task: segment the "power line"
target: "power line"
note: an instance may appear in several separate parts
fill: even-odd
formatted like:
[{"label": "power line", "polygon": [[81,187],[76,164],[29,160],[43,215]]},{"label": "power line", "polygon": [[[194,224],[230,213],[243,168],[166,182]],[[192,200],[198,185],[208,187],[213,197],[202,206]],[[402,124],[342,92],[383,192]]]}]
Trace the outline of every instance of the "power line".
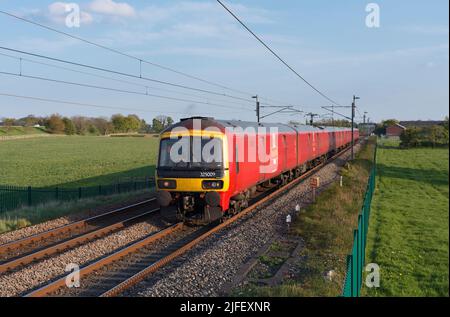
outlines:
[{"label": "power line", "polygon": [[251,102],[251,101],[247,99],[226,94],[198,88],[183,85],[155,79],[142,76],[142,77],[131,74],[118,71],[95,66],[80,63],[52,57],[40,54],[37,54],[20,50],[10,48],[6,47],[0,46],[0,50],[1,49],[35,57],[41,58],[58,62],[91,69],[99,71],[111,73],[117,75],[149,81],[161,84],[194,91],[215,95],[244,101]]},{"label": "power line", "polygon": [[[8,54],[0,53],[0,55],[21,61],[26,61],[33,64],[42,65],[55,68],[77,73],[81,74],[95,77],[109,80],[123,83],[144,88],[147,90],[149,89],[153,89],[183,95],[191,97],[200,98],[204,98],[211,101],[219,101],[217,100],[208,98],[197,95],[180,92],[178,91],[145,85],[134,82],[116,78],[101,75],[83,71],[77,70],[70,68],[56,65],[38,61],[26,58],[14,56]],[[247,106],[249,105],[244,105],[236,102],[228,101],[226,102],[242,106]]]},{"label": "power line", "polygon": [[[161,113],[161,111],[151,111],[143,109],[130,108],[115,106],[106,106],[89,103],[76,102],[56,99],[51,99],[32,96],[25,96],[21,95],[11,94],[0,92],[0,96],[10,97],[15,98],[32,100],[36,101],[63,104],[82,106],[106,109],[122,110],[129,111],[135,111],[149,113]],[[173,112],[168,112],[163,109],[164,113],[177,114],[184,114],[191,115],[191,113]]]},{"label": "power line", "polygon": [[22,21],[48,30],[77,40],[120,55],[139,61],[140,65],[143,63],[151,65],[155,67],[181,75],[186,77],[192,79],[227,90],[242,94],[249,95],[251,94],[249,93],[222,85],[211,81],[176,70],[172,68],[155,63],[132,55],[104,45],[73,35],[63,31],[58,30],[49,26],[24,18],[2,10],[0,10],[0,14],[1,13],[8,16]]},{"label": "power line", "polygon": [[[77,40],[123,56],[139,61],[140,67],[142,63],[145,63],[157,67],[161,69],[175,73],[179,75],[221,88],[241,94],[248,95],[253,95],[253,93],[247,92],[216,83],[212,81],[208,80],[179,71],[175,69],[152,62],[132,55],[104,45],[74,35],[51,27],[10,13],[0,9],[0,13],[22,21],[48,30]],[[270,102],[274,103],[285,104],[289,106],[293,106],[294,105],[284,102],[278,101],[264,97],[260,98],[269,101],[260,104],[263,104],[273,106]],[[140,76],[135,77],[142,77],[142,72],[140,68]],[[250,102],[250,100],[244,100]]]},{"label": "power line", "polygon": [[112,91],[121,93],[125,93],[152,97],[170,100],[175,101],[195,103],[203,104],[217,107],[226,108],[234,108],[234,109],[251,111],[251,110],[234,107],[218,104],[206,102],[184,99],[152,94],[114,88],[101,86],[86,84],[74,82],[59,80],[46,77],[33,76],[29,75],[6,72],[0,71],[0,74],[19,77],[27,78],[37,80],[59,83],[60,84],[64,84],[96,89]]},{"label": "power line", "polygon": [[334,100],[330,98],[318,89],[308,81],[302,76],[292,67],[286,62],[276,53],[257,35],[240,19],[221,1],[219,0],[215,0],[229,13],[254,37],[267,49],[280,61],[298,77],[303,81],[315,91],[323,97],[334,104],[338,105],[340,104],[334,101]]}]

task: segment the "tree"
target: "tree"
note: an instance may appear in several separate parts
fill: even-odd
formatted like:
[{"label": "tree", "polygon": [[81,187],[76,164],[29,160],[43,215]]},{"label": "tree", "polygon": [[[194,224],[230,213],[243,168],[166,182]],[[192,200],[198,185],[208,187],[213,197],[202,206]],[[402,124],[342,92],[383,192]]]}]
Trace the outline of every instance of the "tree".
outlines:
[{"label": "tree", "polygon": [[66,117],[65,117],[62,119],[64,124],[64,133],[67,135],[72,135],[76,134],[76,128],[72,120]]},{"label": "tree", "polygon": [[74,124],[76,129],[76,133],[80,135],[83,135],[87,133],[89,125],[87,118],[80,116],[74,116],[76,117],[72,117],[71,119]]},{"label": "tree", "polygon": [[5,125],[5,127],[8,132],[13,125],[14,125],[15,119],[13,118],[5,118],[2,120],[4,127]]},{"label": "tree", "polygon": [[159,133],[164,130],[164,125],[156,118],[154,118],[152,122],[152,131],[156,133]]},{"label": "tree", "polygon": [[99,135],[99,131],[95,125],[94,124],[90,124],[88,128],[88,132],[92,135]]},{"label": "tree", "polygon": [[58,114],[54,114],[48,118],[47,123],[47,127],[50,132],[56,134],[63,133],[65,128],[65,125],[60,115]]},{"label": "tree", "polygon": [[167,127],[173,124],[174,120],[170,117],[162,115],[161,116],[157,116],[157,117],[153,119],[152,124],[152,128],[153,132],[159,133],[165,129]]},{"label": "tree", "polygon": [[417,127],[413,127],[403,131],[400,137],[401,142],[400,146],[405,148],[414,147],[418,146],[420,143],[420,131]]},{"label": "tree", "polygon": [[141,125],[141,121],[140,118],[136,115],[130,115],[125,118],[126,126],[126,132],[136,132],[140,129]]},{"label": "tree", "polygon": [[25,126],[30,127],[34,126],[34,125],[38,124],[39,119],[33,115],[28,115],[28,116],[24,118]]},{"label": "tree", "polygon": [[115,114],[117,115],[113,115],[111,119],[112,125],[113,123],[114,132],[126,132],[126,121],[124,116],[120,114]]},{"label": "tree", "polygon": [[425,141],[429,144],[430,144],[434,147],[437,145],[448,145],[449,141],[448,139],[449,135],[447,130],[442,126],[437,125],[433,125],[435,126],[428,127],[424,129],[424,141]]},{"label": "tree", "polygon": [[93,126],[94,124],[98,131],[101,135],[106,135],[110,134],[113,130],[114,129],[113,124],[106,119],[104,118],[95,118],[92,120]]},{"label": "tree", "polygon": [[443,125],[446,130],[449,131],[449,118],[447,115],[444,120],[444,125]]}]

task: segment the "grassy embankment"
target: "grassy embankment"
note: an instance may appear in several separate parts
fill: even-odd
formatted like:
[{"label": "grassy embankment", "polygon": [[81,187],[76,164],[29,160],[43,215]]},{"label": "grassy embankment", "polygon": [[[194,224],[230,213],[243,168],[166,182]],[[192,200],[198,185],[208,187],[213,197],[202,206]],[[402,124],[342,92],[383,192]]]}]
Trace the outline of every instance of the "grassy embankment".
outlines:
[{"label": "grassy embankment", "polygon": [[380,289],[363,289],[363,294],[367,296],[449,296],[449,149],[420,148],[416,149],[398,149],[398,143],[388,142],[380,145],[378,156],[378,186],[373,200],[367,250],[367,261],[378,264],[380,268]]},{"label": "grassy embankment", "polygon": [[[292,225],[292,234],[301,236],[306,243],[301,255],[303,259],[299,262],[298,268],[301,273],[283,284],[275,287],[266,287],[250,286],[243,290],[238,290],[237,294],[251,296],[266,296],[270,297],[283,296],[291,296],[295,297],[302,296],[310,297],[317,296],[339,296],[342,290],[345,274],[346,256],[350,253],[353,242],[353,231],[357,226],[357,217],[361,209],[369,175],[372,163],[375,139],[372,139],[369,144],[363,147],[354,161],[340,171],[344,181],[342,189],[337,182],[331,186],[319,195],[315,203],[304,209]],[[332,281],[325,279],[324,273],[332,270],[336,271]]]},{"label": "grassy embankment", "polygon": [[[79,137],[75,136],[62,138],[38,138],[0,142],[0,184],[21,186],[69,188],[89,186],[105,185],[146,176],[153,176],[158,148],[158,139],[153,137],[145,138],[131,138]],[[141,193],[132,192],[108,197],[100,197],[69,202],[52,202],[41,206],[31,207],[0,214],[0,232],[5,232],[65,215],[108,204],[114,204]]]},{"label": "grassy embankment", "polygon": [[0,136],[14,136],[31,135],[35,135],[48,134],[45,130],[44,128],[28,127],[14,126],[9,128],[5,127],[0,127]]}]

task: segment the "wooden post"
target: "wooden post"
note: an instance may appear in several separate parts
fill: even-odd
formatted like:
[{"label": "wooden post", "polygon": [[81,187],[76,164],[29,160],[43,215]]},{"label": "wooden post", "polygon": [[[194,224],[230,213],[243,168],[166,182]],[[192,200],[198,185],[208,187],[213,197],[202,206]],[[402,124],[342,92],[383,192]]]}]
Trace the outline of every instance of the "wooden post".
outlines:
[{"label": "wooden post", "polygon": [[314,204],[316,200],[316,189],[320,187],[320,178],[318,177],[314,177],[310,179],[310,184],[312,188],[312,200]]}]

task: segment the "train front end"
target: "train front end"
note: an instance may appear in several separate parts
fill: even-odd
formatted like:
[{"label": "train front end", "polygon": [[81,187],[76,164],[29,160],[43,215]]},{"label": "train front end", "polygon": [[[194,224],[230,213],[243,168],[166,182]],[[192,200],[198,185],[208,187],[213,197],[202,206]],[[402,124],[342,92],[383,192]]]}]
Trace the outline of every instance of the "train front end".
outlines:
[{"label": "train front end", "polygon": [[211,119],[207,118],[192,118],[180,120],[181,122],[167,129],[161,134],[158,164],[156,171],[157,198],[160,205],[162,217],[171,222],[182,221],[197,224],[206,224],[222,218],[224,212],[227,208],[225,202],[229,186],[230,177],[227,156],[227,137],[221,126]]}]

